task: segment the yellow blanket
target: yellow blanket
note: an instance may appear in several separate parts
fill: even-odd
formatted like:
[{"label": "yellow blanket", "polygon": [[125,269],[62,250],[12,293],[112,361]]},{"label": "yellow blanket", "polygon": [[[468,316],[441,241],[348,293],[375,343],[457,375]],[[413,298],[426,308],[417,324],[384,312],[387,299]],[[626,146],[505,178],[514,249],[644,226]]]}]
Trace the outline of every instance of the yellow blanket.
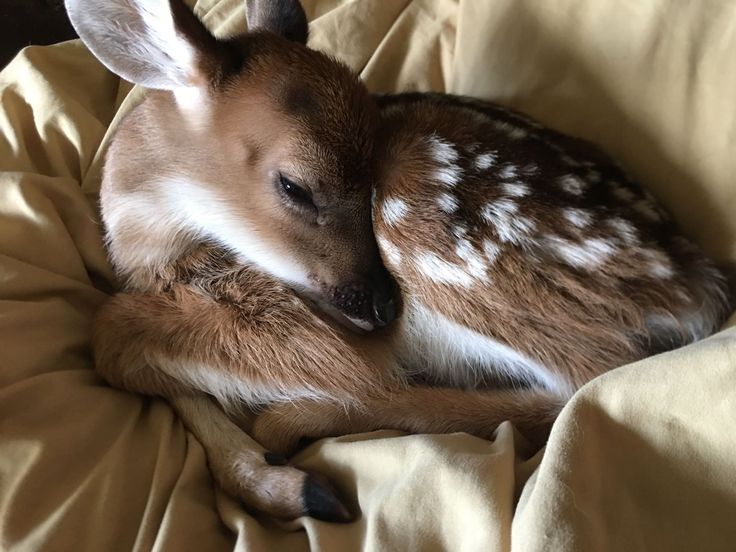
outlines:
[{"label": "yellow blanket", "polygon": [[[111,274],[101,240],[96,204],[102,156],[118,120],[142,94],[106,71],[77,41],[54,47],[25,49],[0,77],[0,550],[329,550],[733,550],[736,546],[736,327],[703,342],[614,371],[583,388],[561,414],[544,456],[523,463],[515,457],[513,429],[503,424],[494,443],[460,434],[403,436],[389,431],[322,441],[298,455],[297,464],[327,473],[361,506],[362,518],[342,527],[307,519],[284,525],[256,520],[212,485],[202,450],[164,403],[107,388],[92,370],[88,340],[92,315],[107,296]],[[596,0],[306,0],[305,6],[312,23],[312,45],[343,57],[375,91],[438,90],[475,95],[516,107],[555,128],[594,140],[619,159],[674,213],[686,231],[721,261],[736,261],[736,4],[730,0],[700,2]],[[245,26],[241,0],[200,0],[196,10],[217,33],[232,34]]]}]

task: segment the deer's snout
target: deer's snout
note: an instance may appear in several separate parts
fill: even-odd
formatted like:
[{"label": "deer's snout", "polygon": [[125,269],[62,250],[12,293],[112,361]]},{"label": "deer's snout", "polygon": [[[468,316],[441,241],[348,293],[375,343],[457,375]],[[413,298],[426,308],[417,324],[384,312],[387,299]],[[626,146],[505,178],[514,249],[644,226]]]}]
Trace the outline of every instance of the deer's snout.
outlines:
[{"label": "deer's snout", "polygon": [[397,287],[393,279],[384,268],[382,269],[378,277],[374,279],[371,292],[373,320],[376,326],[382,327],[386,326],[394,320],[397,316]]},{"label": "deer's snout", "polygon": [[333,307],[337,309],[359,327],[366,329],[388,326],[397,316],[398,289],[393,279],[385,268],[381,266],[364,276],[342,285],[333,288],[330,292],[329,301]]}]

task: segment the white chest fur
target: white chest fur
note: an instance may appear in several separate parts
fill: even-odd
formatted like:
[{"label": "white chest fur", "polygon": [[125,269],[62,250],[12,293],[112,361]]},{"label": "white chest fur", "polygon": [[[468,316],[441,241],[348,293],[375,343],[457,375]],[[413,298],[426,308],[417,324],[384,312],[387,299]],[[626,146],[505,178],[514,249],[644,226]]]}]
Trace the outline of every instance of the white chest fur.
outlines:
[{"label": "white chest fur", "polygon": [[401,358],[410,368],[435,380],[459,387],[474,387],[495,374],[526,383],[541,385],[553,392],[563,392],[562,384],[547,368],[501,342],[459,324],[413,300],[408,304],[402,330]]}]

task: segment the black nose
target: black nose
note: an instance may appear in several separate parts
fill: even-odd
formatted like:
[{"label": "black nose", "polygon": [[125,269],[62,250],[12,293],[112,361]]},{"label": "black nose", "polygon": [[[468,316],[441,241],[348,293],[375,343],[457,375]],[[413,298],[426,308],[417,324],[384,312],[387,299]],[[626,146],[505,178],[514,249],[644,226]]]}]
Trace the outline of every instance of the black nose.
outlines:
[{"label": "black nose", "polygon": [[386,326],[396,318],[396,306],[393,297],[391,297],[387,300],[382,300],[374,294],[373,305],[373,312],[376,325],[380,327]]},{"label": "black nose", "polygon": [[397,318],[397,296],[398,290],[395,282],[387,270],[381,264],[373,270],[369,277],[371,290],[371,296],[373,320],[374,324],[379,327],[385,327]]}]

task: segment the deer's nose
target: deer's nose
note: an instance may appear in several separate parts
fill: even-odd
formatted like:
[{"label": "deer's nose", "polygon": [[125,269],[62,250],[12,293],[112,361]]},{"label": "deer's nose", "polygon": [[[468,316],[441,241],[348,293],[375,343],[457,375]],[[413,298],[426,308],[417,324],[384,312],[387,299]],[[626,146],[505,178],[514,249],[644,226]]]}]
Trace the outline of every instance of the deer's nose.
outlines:
[{"label": "deer's nose", "polygon": [[384,267],[382,266],[372,271],[369,279],[370,281],[373,321],[376,326],[382,327],[386,326],[396,319],[397,315],[397,287],[392,277]]},{"label": "deer's nose", "polygon": [[376,326],[383,327],[387,326],[390,323],[396,318],[396,305],[393,297],[391,297],[386,300],[379,299],[374,294],[373,303],[373,309],[374,319]]}]

